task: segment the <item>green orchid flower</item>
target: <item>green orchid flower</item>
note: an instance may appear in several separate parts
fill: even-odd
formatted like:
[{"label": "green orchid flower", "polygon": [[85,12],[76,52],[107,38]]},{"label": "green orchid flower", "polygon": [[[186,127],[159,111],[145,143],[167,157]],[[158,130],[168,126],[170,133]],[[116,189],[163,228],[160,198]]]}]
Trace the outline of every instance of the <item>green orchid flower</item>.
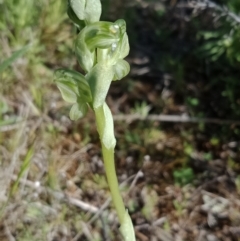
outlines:
[{"label": "green orchid flower", "polygon": [[55,81],[65,101],[73,105],[70,111],[70,119],[76,120],[86,115],[89,107],[95,112],[97,128],[102,146],[102,152],[106,174],[113,201],[121,224],[120,229],[125,241],[135,241],[134,231],[131,219],[125,207],[119,191],[117,178],[115,169],[114,156],[114,149],[116,144],[116,140],[114,134],[114,126],[112,114],[106,102],[106,98],[110,85],[112,81],[120,80],[128,74],[130,70],[129,63],[123,59],[129,54],[129,48],[128,37],[126,31],[126,25],[125,21],[121,19],[114,22],[99,21],[101,13],[101,4],[100,0],[68,0],[68,14],[70,18],[81,30],[76,39],[74,48],[79,63],[81,67],[85,72],[85,76],[75,71],[62,69],[56,71],[55,76]]},{"label": "green orchid flower", "polygon": [[71,120],[76,120],[85,116],[88,110],[88,106],[93,104],[92,103],[92,97],[89,85],[84,76],[76,71],[64,69],[60,69],[56,71],[55,72],[55,79],[57,86],[59,89],[64,100],[69,103],[73,104],[73,105],[70,111],[70,116]]}]

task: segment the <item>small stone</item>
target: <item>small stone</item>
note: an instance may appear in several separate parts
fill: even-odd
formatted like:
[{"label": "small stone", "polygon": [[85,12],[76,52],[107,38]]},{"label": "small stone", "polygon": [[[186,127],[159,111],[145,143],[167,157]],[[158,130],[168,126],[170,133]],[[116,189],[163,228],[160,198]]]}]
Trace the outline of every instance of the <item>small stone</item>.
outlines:
[{"label": "small stone", "polygon": [[219,241],[219,240],[216,236],[212,234],[209,234],[206,236],[207,240],[208,241]]}]

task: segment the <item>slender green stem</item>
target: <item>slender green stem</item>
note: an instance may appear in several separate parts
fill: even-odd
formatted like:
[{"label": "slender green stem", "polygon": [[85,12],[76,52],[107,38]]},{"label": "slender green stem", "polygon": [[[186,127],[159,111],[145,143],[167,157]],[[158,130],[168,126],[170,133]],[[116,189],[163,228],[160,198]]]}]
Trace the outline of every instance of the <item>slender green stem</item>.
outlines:
[{"label": "slender green stem", "polygon": [[114,150],[112,149],[107,149],[102,143],[102,151],[104,162],[105,169],[108,182],[112,197],[113,202],[117,211],[118,216],[121,224],[123,223],[123,220],[125,212],[125,208],[122,197],[121,197],[119,189],[118,182],[116,174],[114,159]]},{"label": "slender green stem", "polygon": [[108,133],[109,140],[104,141],[104,137],[106,133],[106,130],[112,129],[113,127],[113,123],[112,116],[109,116],[109,113],[104,112],[104,107],[102,106],[94,110],[95,111],[97,128],[99,133],[102,147],[102,152],[107,179],[115,208],[116,208],[120,223],[122,224],[124,219],[125,210],[125,206],[124,205],[123,200],[120,194],[118,182],[116,174],[116,172],[114,160],[114,153],[115,141],[114,132],[113,130]]}]

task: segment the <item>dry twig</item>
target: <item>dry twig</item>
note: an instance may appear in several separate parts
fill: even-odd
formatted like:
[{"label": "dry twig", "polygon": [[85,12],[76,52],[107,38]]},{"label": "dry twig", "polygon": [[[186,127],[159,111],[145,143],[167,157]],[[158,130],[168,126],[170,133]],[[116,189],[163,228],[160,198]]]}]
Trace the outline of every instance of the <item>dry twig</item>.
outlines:
[{"label": "dry twig", "polygon": [[236,125],[240,125],[240,121],[230,120],[226,120],[214,118],[204,118],[190,117],[186,115],[166,115],[162,114],[158,115],[150,115],[146,116],[146,117],[139,114],[133,114],[125,115],[127,114],[123,115],[117,115],[113,116],[115,121],[125,121],[129,123],[130,123],[136,120],[147,120],[151,121],[170,122],[190,123],[200,123],[219,124],[226,124],[230,125],[232,124]]},{"label": "dry twig", "polygon": [[216,11],[220,13],[222,15],[219,17],[227,17],[233,20],[234,24],[240,24],[240,16],[229,10],[226,6],[222,6],[210,0],[196,0],[194,1],[189,1],[186,3],[181,3],[176,6],[179,8],[189,8],[197,10],[198,9],[203,10],[207,9],[211,9]]}]

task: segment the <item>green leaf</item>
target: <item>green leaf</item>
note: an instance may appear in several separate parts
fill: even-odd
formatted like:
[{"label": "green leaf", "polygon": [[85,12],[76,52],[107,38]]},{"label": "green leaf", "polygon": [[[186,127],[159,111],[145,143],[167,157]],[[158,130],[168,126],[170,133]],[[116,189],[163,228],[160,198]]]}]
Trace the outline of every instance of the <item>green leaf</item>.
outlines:
[{"label": "green leaf", "polygon": [[82,103],[75,103],[72,107],[70,111],[70,115],[69,113],[70,119],[75,121],[85,116],[88,110],[88,105],[84,102]]},{"label": "green leaf", "polygon": [[106,148],[109,149],[114,149],[114,148],[116,144],[116,140],[114,134],[114,125],[111,111],[110,110],[106,103],[104,101],[104,104],[96,109],[95,110],[96,117],[98,129],[101,141]]},{"label": "green leaf", "polygon": [[28,45],[19,50],[13,53],[12,56],[11,56],[5,60],[1,63],[0,64],[0,73],[2,72],[10,65],[18,58],[20,57],[27,52],[30,47],[30,45]]},{"label": "green leaf", "polygon": [[120,228],[120,230],[123,236],[125,241],[133,241],[137,240],[135,238],[135,234],[132,222],[127,210],[125,212],[124,219]]}]

